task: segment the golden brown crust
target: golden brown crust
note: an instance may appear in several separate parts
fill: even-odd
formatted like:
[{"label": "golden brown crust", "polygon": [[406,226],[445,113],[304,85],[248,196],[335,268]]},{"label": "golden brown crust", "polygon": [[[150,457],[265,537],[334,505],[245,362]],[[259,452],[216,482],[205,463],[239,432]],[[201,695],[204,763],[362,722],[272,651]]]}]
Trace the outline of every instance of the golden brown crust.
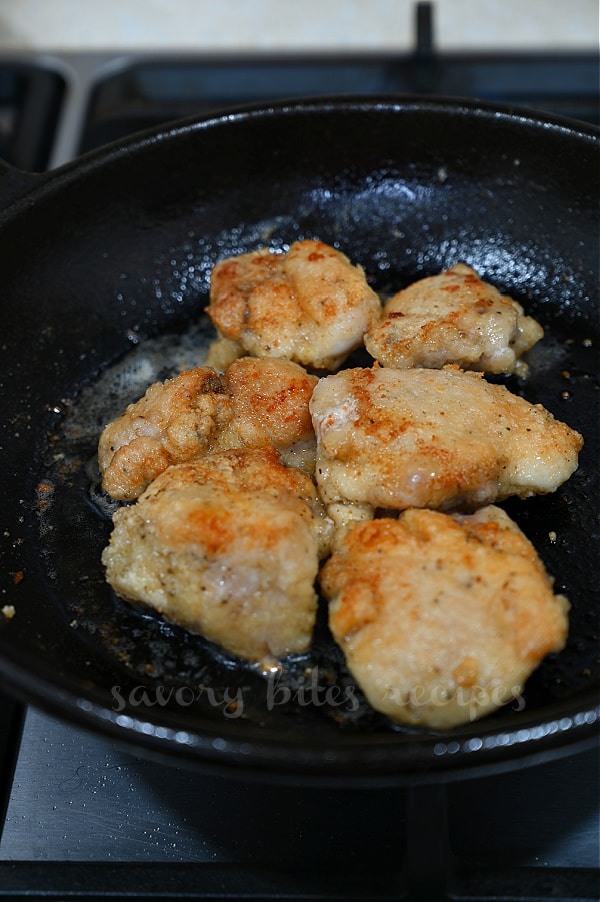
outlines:
[{"label": "golden brown crust", "polygon": [[240,344],[247,354],[260,357],[283,357],[315,369],[335,369],[362,342],[364,334],[380,315],[381,304],[377,295],[369,286],[361,269],[352,265],[346,256],[322,242],[306,240],[292,244],[286,253],[274,253],[264,249],[221,261],[214,267],[211,278],[210,303],[206,311],[221,335]]},{"label": "golden brown crust", "polygon": [[172,466],[159,475],[135,504],[117,511],[110,542],[102,555],[108,581],[122,598],[154,607],[168,619],[219,644],[233,654],[253,661],[305,650],[311,639],[317,603],[314,585],[320,556],[327,554],[331,528],[310,478],[299,470],[283,467],[273,446],[217,452],[187,463]]},{"label": "golden brown crust", "polygon": [[453,516],[430,510],[408,510],[397,519],[381,518],[350,527],[321,571],[321,589],[330,603],[330,628],[345,653],[349,666],[372,706],[398,721],[443,729],[480,717],[519,694],[528,676],[548,653],[560,650],[566,641],[568,601],[562,596],[554,596],[551,582],[533,547],[504,512],[492,505],[471,516]]},{"label": "golden brown crust", "polygon": [[155,477],[170,464],[185,461],[210,450],[215,435],[233,416],[231,392],[225,380],[210,367],[201,367],[182,372],[174,378],[150,386],[143,398],[128,407],[125,413],[105,428],[99,440],[98,457],[105,491],[117,500],[132,500],[140,495]]},{"label": "golden brown crust", "polygon": [[459,263],[439,275],[421,279],[396,294],[385,303],[381,319],[365,336],[365,345],[373,357],[383,365],[397,368],[414,367],[439,368],[451,362],[464,368],[494,373],[511,373],[525,368],[519,362],[521,355],[543,337],[543,328],[533,319],[525,315],[520,305],[480,278],[477,272],[463,263]]},{"label": "golden brown crust", "polygon": [[295,464],[313,473],[316,443],[308,405],[317,378],[307,373],[301,366],[286,360],[266,360],[243,358],[233,362],[225,374],[219,374],[209,366],[185,371],[171,379],[151,385],[142,399],[128,407],[125,413],[106,427],[99,441],[98,458],[105,491],[115,499],[130,501],[139,496],[159,474],[172,464],[184,462],[212,451],[240,447],[255,447],[271,443]]},{"label": "golden brown crust", "polygon": [[369,504],[374,508],[402,510],[411,507],[451,508],[480,506],[514,494],[522,497],[554,490],[575,471],[583,438],[539,405],[533,405],[499,385],[488,384],[479,374],[463,372],[453,366],[439,370],[417,369],[395,370],[376,366],[370,369],[352,368],[321,379],[313,392],[310,408],[317,437],[316,478],[325,503]]},{"label": "golden brown crust", "polygon": [[284,461],[288,463],[288,454],[295,460],[301,455],[308,471],[313,472],[316,441],[309,409],[309,402],[318,379],[299,365],[285,359],[263,359],[244,357],[231,364],[227,371],[227,381],[232,393],[234,410],[230,426],[220,440],[220,447],[224,448],[229,440],[233,445],[232,433],[236,433],[242,446],[249,447],[271,442],[284,456]]}]

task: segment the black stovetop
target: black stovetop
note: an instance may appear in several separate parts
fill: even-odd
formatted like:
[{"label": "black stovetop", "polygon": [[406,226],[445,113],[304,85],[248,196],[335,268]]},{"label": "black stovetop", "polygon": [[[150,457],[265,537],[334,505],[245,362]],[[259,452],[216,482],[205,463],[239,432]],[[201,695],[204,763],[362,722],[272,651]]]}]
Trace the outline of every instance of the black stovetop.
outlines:
[{"label": "black stovetop", "polygon": [[269,784],[195,773],[170,767],[127,753],[107,740],[60,723],[31,708],[27,712],[0,848],[0,899],[28,894],[46,898],[176,898],[376,900],[409,899],[439,900],[596,899],[599,840],[597,750],[593,749],[511,772],[450,783],[403,788],[336,788]]},{"label": "black stovetop", "polygon": [[197,56],[177,54],[70,54],[38,56],[19,55],[0,58],[0,157],[22,169],[39,171],[59,165],[84,152],[140,130],[173,120],[252,102],[266,102],[302,96],[373,94],[424,94],[476,98],[483,102],[508,104],[600,124],[598,53],[591,52],[435,54],[425,29],[414,53],[397,56],[376,54],[328,55]]},{"label": "black stovetop", "polygon": [[[412,787],[356,789],[263,784],[178,770],[137,756],[96,735],[91,735],[0,695],[0,900],[27,897],[64,898],[423,899],[597,899],[598,891],[600,786],[597,748],[589,748],[517,770],[450,783]],[[0,58],[0,156],[21,168],[40,172],[105,142],[165,121],[250,101],[316,94],[411,92],[465,96],[526,106],[598,123],[598,60],[595,54],[436,54],[421,4],[415,52],[399,58],[377,56],[216,58],[142,54],[48,55],[43,58],[20,54]]]}]

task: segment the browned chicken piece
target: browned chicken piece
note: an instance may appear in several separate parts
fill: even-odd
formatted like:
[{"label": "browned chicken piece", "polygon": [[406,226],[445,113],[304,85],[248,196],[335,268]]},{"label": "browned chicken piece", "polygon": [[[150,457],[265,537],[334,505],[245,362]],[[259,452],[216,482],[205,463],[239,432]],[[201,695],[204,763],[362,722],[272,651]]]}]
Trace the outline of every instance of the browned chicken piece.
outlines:
[{"label": "browned chicken piece", "polygon": [[290,361],[243,358],[234,362],[223,376],[207,366],[185,371],[172,379],[150,386],[143,398],[128,407],[124,414],[106,427],[100,438],[98,455],[104,490],[116,500],[133,500],[141,494],[156,476],[172,464],[183,462],[211,451],[271,443],[284,454],[286,463],[299,465],[311,472],[314,468],[315,440],[307,402],[318,379]]},{"label": "browned chicken piece", "polygon": [[230,389],[225,378],[206,366],[185,371],[171,379],[151,385],[142,399],[128,406],[126,412],[104,428],[99,441],[98,456],[103,488],[113,499],[130,501],[138,497],[159,473],[175,462],[183,462],[212,449],[218,431],[228,423],[233,415],[233,404]]},{"label": "browned chicken piece", "polygon": [[503,511],[491,505],[468,517],[427,510],[409,510],[396,519],[384,518],[354,525],[346,533],[321,571],[321,587],[330,604],[329,622],[334,637],[343,650],[349,668],[372,707],[399,723],[444,730],[479,718],[522,694],[526,680],[547,654],[563,649],[568,631],[568,600],[552,592],[552,582],[530,542]]},{"label": "browned chicken piece", "polygon": [[320,558],[328,552],[331,526],[311,480],[303,471],[282,466],[276,449],[270,447],[218,452],[185,464],[173,465],[158,476],[135,504],[116,511],[110,543],[103,552],[107,580],[121,598],[153,607],[167,619],[220,645],[232,654],[253,661],[305,651],[311,640],[317,606],[314,584]]},{"label": "browned chicken piece", "polygon": [[489,384],[481,375],[449,367],[440,370],[383,368],[349,369],[321,378],[309,403],[317,439],[316,478],[323,501],[333,506],[343,503],[398,510],[419,506],[439,509],[474,508],[514,494],[524,498],[534,494],[552,492],[575,471],[583,438],[543,408],[509,392],[504,386]]},{"label": "browned chicken piece", "polygon": [[233,417],[218,437],[218,444],[221,449],[238,446],[251,447],[272,443],[282,456],[282,462],[289,466],[297,466],[313,474],[316,451],[316,439],[309,410],[309,402],[319,378],[308,373],[299,365],[288,360],[271,358],[265,359],[243,357],[230,365],[226,373],[226,379],[231,391],[233,400]]},{"label": "browned chicken piece", "polygon": [[532,318],[525,315],[521,305],[482,280],[474,270],[462,262],[441,274],[418,281],[396,294],[385,303],[381,320],[368,331],[364,339],[367,350],[382,365],[397,368],[415,367],[440,368],[449,363],[455,363],[463,368],[499,374],[523,373],[527,370],[520,357],[543,337],[543,328]]},{"label": "browned chicken piece", "polygon": [[265,249],[220,261],[212,271],[209,307],[207,312],[221,336],[239,344],[246,354],[258,357],[284,357],[311,368],[332,370],[338,367],[355,348],[362,344],[363,335],[380,317],[381,304],[377,294],[368,286],[363,270],[353,265],[344,254],[319,241],[305,240],[291,245],[287,253],[275,253]]}]

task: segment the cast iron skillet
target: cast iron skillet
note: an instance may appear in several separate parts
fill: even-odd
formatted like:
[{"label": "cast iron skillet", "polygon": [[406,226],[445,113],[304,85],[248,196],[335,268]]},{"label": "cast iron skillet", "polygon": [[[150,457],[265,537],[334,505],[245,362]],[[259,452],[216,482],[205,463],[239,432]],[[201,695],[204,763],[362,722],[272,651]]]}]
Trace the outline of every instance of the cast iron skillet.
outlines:
[{"label": "cast iron skillet", "polygon": [[[1,472],[2,522],[2,604],[15,606],[14,618],[0,617],[0,663],[4,688],[48,711],[166,760],[247,775],[356,782],[429,780],[537,760],[593,742],[598,715],[597,700],[597,451],[598,138],[592,127],[467,101],[389,97],[312,100],[228,112],[221,116],[177,123],[108,147],[48,175],[32,176],[3,167],[1,183],[0,264],[2,298]],[[316,237],[338,246],[364,268],[373,286],[384,293],[463,260],[522,303],[547,329],[543,346],[532,355],[528,380],[506,379],[508,387],[545,406],[585,435],[578,473],[554,495],[504,505],[529,536],[572,604],[570,639],[564,652],[548,659],[530,680],[524,696],[492,716],[446,733],[394,728],[365,704],[328,637],[323,611],[311,653],[286,662],[281,673],[265,676],[223,655],[218,649],[112,597],[103,577],[99,556],[110,530],[93,487],[95,446],[104,411],[89,406],[100,385],[115,411],[132,399],[119,381],[106,393],[106,377],[131,359],[141,380],[158,374],[145,369],[145,348],[158,348],[161,379],[172,369],[171,350],[181,339],[200,349],[210,333],[204,313],[210,270],[218,258],[267,244],[279,249],[301,237]]]}]

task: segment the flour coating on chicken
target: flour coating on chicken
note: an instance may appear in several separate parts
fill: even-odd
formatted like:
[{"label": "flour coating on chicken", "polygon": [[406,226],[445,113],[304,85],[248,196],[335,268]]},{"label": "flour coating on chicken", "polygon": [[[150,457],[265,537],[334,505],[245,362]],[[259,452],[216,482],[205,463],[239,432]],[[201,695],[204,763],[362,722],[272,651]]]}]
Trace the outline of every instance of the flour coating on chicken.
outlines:
[{"label": "flour coating on chicken", "polygon": [[328,552],[331,528],[311,479],[299,470],[283,467],[274,448],[269,447],[212,453],[192,462],[172,466],[159,475],[134,505],[120,509],[114,516],[114,530],[102,557],[108,581],[121,598],[153,607],[167,619],[222,646],[232,654],[253,661],[305,651],[311,640],[317,605],[314,585],[320,559]]},{"label": "flour coating on chicken", "polygon": [[344,254],[319,241],[306,240],[293,243],[286,253],[274,253],[265,249],[220,261],[212,271],[208,314],[222,337],[235,342],[248,354],[259,357],[284,357],[311,368],[332,370],[338,367],[355,348],[362,344],[363,335],[377,320],[381,311],[381,303],[376,293],[369,287],[362,269],[353,265]]},{"label": "flour coating on chicken", "polygon": [[413,367],[440,368],[451,362],[466,369],[505,374],[527,369],[519,358],[543,337],[543,329],[533,318],[524,315],[523,308],[514,300],[501,294],[495,287],[483,281],[475,271],[462,262],[441,274],[418,281],[396,294],[385,303],[381,320],[365,335],[365,345],[370,354],[382,365],[396,368]]},{"label": "flour coating on chicken", "polygon": [[504,386],[489,384],[480,375],[453,368],[399,370],[377,367],[348,369],[321,379],[314,390],[310,405],[317,441],[316,476],[321,496],[328,505],[348,503],[395,510],[425,506],[438,509],[473,508],[513,495],[524,497],[553,491],[574,473],[583,441],[580,435],[545,410],[509,392]]},{"label": "flour coating on chicken", "polygon": [[502,510],[491,505],[468,517],[427,510],[409,510],[395,519],[383,518],[352,526],[322,569],[320,579],[323,592],[330,603],[329,618],[332,634],[343,650],[350,669],[372,707],[399,723],[445,729],[482,717],[521,694],[526,680],[547,654],[562,650],[567,636],[569,603],[563,595],[553,595],[552,582],[530,542]]},{"label": "flour coating on chicken", "polygon": [[105,428],[99,441],[98,458],[105,491],[116,500],[134,500],[168,465],[184,462],[204,453],[231,448],[260,446],[270,442],[283,453],[286,460],[310,470],[314,467],[315,440],[308,408],[308,402],[317,379],[298,365],[286,360],[258,360],[243,358],[234,362],[223,375],[208,366],[185,371],[173,378],[150,386],[143,398],[129,406],[125,413]]}]

